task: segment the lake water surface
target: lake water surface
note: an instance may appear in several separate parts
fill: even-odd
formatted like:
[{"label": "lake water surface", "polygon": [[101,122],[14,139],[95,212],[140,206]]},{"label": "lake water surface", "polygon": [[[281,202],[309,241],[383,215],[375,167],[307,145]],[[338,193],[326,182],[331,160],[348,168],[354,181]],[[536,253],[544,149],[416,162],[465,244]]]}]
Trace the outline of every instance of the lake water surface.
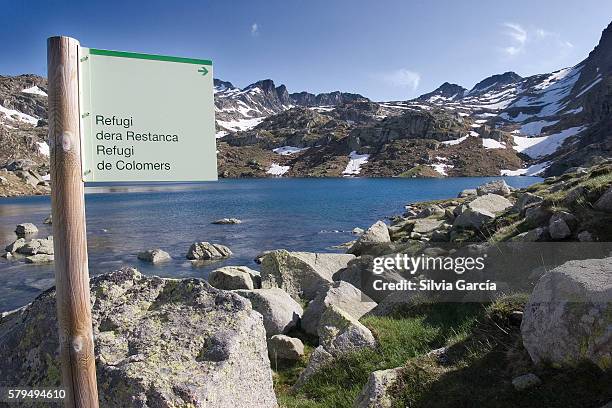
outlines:
[{"label": "lake water surface", "polygon": [[[355,227],[366,228],[379,219],[402,213],[405,203],[455,197],[462,189],[475,187],[494,178],[394,179],[357,179],[243,179],[193,184],[187,184],[87,187],[86,203],[90,274],[95,275],[129,265],[134,266],[144,273],[168,277],[206,277],[211,270],[224,265],[245,265],[257,269],[253,259],[260,251],[281,248],[292,250],[335,252],[332,247],[355,238],[350,231]],[[0,258],[0,311],[10,310],[28,303],[41,292],[54,284],[53,265],[32,265]],[[41,224],[50,212],[50,197],[0,198],[0,245],[4,246],[15,240],[15,224],[31,221],[39,227],[39,237],[51,236],[51,226]],[[234,254],[230,259],[202,266],[186,260],[185,255],[192,242],[207,241],[228,245]],[[164,249],[174,258],[171,262],[155,266],[140,261],[135,257],[139,251],[158,247]],[[533,177],[503,177],[508,184],[519,189],[541,180]],[[211,225],[212,221],[225,217],[237,217],[244,221],[238,225]]]}]

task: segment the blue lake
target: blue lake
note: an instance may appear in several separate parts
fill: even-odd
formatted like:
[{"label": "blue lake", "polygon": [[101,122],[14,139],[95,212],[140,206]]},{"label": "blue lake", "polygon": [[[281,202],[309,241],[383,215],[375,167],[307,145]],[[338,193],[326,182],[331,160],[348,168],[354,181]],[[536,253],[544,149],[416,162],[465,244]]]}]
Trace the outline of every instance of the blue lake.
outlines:
[{"label": "blue lake", "polygon": [[[87,227],[90,273],[94,275],[130,265],[145,273],[168,277],[206,277],[211,270],[224,265],[245,265],[258,269],[253,260],[260,251],[281,248],[292,250],[335,252],[332,246],[354,239],[350,231],[355,227],[366,228],[379,219],[402,213],[404,205],[413,202],[454,197],[464,188],[474,188],[492,178],[413,179],[260,179],[221,180],[213,183],[89,187],[86,194]],[[26,304],[42,291],[53,285],[53,265],[31,265],[0,258],[0,311],[10,310]],[[51,226],[41,224],[50,212],[50,197],[0,198],[0,244],[4,246],[15,240],[15,224],[33,221],[39,228],[39,238],[51,235]],[[192,242],[207,241],[228,245],[234,254],[230,259],[206,265],[196,265],[186,260],[185,255]],[[135,257],[139,251],[159,247],[170,253],[174,260],[158,266],[143,263]],[[503,177],[508,184],[519,189],[541,180],[533,177]],[[225,217],[237,217],[244,221],[238,225],[211,225],[212,221]]]}]

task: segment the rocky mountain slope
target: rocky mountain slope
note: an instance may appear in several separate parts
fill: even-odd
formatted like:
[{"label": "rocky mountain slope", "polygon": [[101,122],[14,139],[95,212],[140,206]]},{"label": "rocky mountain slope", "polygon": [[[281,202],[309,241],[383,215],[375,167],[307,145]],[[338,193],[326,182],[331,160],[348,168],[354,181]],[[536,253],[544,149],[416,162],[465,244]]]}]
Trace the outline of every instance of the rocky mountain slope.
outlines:
[{"label": "rocky mountain slope", "polygon": [[[358,94],[334,92],[315,95],[307,92],[290,93],[284,85],[277,85],[269,79],[256,82],[242,89],[229,82],[215,79],[215,102],[218,148],[219,174],[223,177],[322,176],[429,177],[493,175],[556,175],[574,167],[592,165],[612,155],[612,122],[610,111],[612,104],[612,24],[603,31],[600,42],[585,60],[572,67],[524,78],[513,72],[494,75],[484,79],[468,90],[457,84],[444,83],[438,89],[407,101],[374,102]],[[26,159],[41,167],[38,173],[44,177],[48,147],[44,141],[46,130],[46,80],[33,74],[0,78],[0,166],[16,159]]]}]

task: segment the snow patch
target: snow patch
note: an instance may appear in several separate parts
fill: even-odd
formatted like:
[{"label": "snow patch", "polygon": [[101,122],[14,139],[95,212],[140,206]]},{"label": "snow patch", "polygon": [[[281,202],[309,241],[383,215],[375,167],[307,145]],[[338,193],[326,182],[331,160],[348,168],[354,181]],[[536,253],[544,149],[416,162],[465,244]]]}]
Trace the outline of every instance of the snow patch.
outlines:
[{"label": "snow patch", "polygon": [[248,130],[256,126],[263,121],[266,117],[257,117],[259,118],[241,119],[230,121],[225,121],[217,120],[217,124],[222,127],[228,130],[235,131],[243,131]]},{"label": "snow patch", "polygon": [[515,144],[514,149],[527,155],[530,157],[535,158],[545,156],[554,152],[561,146],[566,139],[579,133],[586,129],[586,126],[579,126],[566,129],[558,133],[547,136],[537,137],[527,137],[513,136]]},{"label": "snow patch", "polygon": [[435,163],[437,164],[432,164],[431,167],[437,172],[443,176],[447,176],[447,170],[455,167],[452,165],[447,164],[443,163]]},{"label": "snow patch", "polygon": [[16,120],[28,123],[34,126],[36,126],[38,122],[38,119],[32,116],[26,114],[19,111],[6,108],[0,104],[0,112],[6,115],[10,119]]},{"label": "snow patch", "polygon": [[50,156],[50,149],[49,145],[45,142],[37,142],[38,150],[39,153],[45,156]]},{"label": "snow patch", "polygon": [[549,121],[541,120],[527,123],[521,126],[520,132],[527,135],[533,136],[541,134],[542,128],[556,124],[559,120]]},{"label": "snow patch", "polygon": [[273,152],[280,155],[289,155],[299,153],[305,150],[308,150],[308,147],[304,148],[295,147],[291,146],[284,146],[277,148],[273,149]]},{"label": "snow patch", "polygon": [[349,161],[345,169],[342,174],[346,176],[359,175],[361,170],[361,166],[368,162],[370,154],[359,154],[358,155],[356,151],[352,151],[349,156]]},{"label": "snow patch", "polygon": [[500,142],[494,139],[488,138],[483,138],[482,141],[483,146],[487,149],[505,149],[506,147],[505,143]]},{"label": "snow patch", "polygon": [[514,170],[501,170],[501,176],[536,176],[540,174],[544,171],[550,166],[551,162],[542,162],[544,163],[535,164],[527,168]]},{"label": "snow patch", "polygon": [[282,166],[276,163],[272,163],[272,164],[270,168],[267,172],[267,173],[278,177],[282,176],[290,170],[290,166]]},{"label": "snow patch", "polygon": [[47,97],[47,93],[45,92],[37,86],[32,86],[21,91],[24,93],[34,94],[42,96]]}]

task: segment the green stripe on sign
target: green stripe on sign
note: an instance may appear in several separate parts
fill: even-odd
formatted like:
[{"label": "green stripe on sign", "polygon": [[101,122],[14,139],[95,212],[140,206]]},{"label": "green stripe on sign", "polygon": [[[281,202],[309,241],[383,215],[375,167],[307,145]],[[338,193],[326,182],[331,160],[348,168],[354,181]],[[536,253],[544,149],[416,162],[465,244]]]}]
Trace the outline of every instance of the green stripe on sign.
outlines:
[{"label": "green stripe on sign", "polygon": [[159,55],[138,53],[106,50],[90,48],[89,50],[90,54],[95,55],[129,58],[173,62],[194,64],[201,65],[212,65],[212,60],[206,60],[169,56]]}]

